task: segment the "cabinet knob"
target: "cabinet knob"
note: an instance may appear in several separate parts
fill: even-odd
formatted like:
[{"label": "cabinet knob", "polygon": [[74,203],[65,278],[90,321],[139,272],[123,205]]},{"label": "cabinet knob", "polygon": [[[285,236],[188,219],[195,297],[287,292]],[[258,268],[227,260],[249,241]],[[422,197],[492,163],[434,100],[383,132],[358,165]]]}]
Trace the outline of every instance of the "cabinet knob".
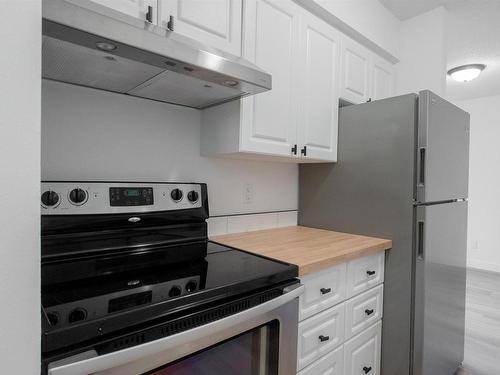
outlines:
[{"label": "cabinet knob", "polygon": [[169,17],[169,21],[167,23],[167,29],[171,31],[174,31],[174,18],[171,14]]},{"label": "cabinet knob", "polygon": [[376,271],[372,270],[370,270],[366,271],[366,272],[368,276],[372,276],[376,274]]},{"label": "cabinet knob", "polygon": [[365,312],[366,315],[369,316],[374,313],[374,309],[366,309]]},{"label": "cabinet knob", "polygon": [[291,149],[291,151],[293,155],[297,155],[297,144],[295,144]]},{"label": "cabinet knob", "polygon": [[146,20],[150,23],[152,23],[153,17],[153,8],[152,6],[148,6],[148,10],[146,14]]},{"label": "cabinet knob", "polygon": [[321,288],[320,291],[322,294],[326,294],[331,292],[331,288]]},{"label": "cabinet knob", "polygon": [[307,148],[305,145],[301,150],[301,154],[304,156],[307,156]]},{"label": "cabinet knob", "polygon": [[320,335],[319,338],[320,341],[323,342],[328,341],[330,339],[329,336]]},{"label": "cabinet knob", "polygon": [[371,365],[370,367],[364,366],[363,369],[364,373],[367,374],[368,374],[372,369]]},{"label": "cabinet knob", "polygon": [[372,100],[372,98],[370,98],[366,101],[369,102],[373,101]]}]

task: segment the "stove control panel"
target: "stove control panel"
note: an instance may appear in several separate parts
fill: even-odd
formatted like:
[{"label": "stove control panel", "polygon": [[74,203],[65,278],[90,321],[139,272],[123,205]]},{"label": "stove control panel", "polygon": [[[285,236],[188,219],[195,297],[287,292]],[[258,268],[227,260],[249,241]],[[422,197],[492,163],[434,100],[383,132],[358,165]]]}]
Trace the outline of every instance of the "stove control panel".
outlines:
[{"label": "stove control panel", "polygon": [[197,208],[202,207],[201,196],[202,191],[201,184],[191,183],[172,183],[96,182],[41,182],[41,213],[45,215],[106,214],[163,211]]}]

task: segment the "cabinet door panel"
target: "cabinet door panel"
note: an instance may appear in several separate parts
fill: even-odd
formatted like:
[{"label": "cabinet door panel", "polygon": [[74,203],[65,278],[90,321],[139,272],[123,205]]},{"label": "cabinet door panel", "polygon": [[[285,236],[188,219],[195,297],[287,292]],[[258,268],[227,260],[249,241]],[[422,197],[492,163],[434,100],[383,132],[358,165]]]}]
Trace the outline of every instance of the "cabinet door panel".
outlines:
[{"label": "cabinet door panel", "polygon": [[374,100],[382,99],[390,97],[394,95],[394,66],[390,63],[374,55],[373,61],[372,74],[372,91],[371,98]]},{"label": "cabinet door panel", "polygon": [[299,372],[298,375],[344,375],[343,366],[344,355],[343,352],[343,348],[342,346],[322,357],[316,361]]},{"label": "cabinet door panel", "polygon": [[287,156],[291,156],[291,149],[296,139],[297,109],[296,85],[298,48],[299,14],[300,10],[297,5],[290,1],[247,0],[245,4],[245,10],[244,43],[243,56],[272,75],[272,90],[252,97],[242,99],[242,114],[241,147],[244,151],[264,153]]},{"label": "cabinet door panel", "polygon": [[380,361],[381,339],[381,322],[379,322],[344,344],[344,371],[345,375],[358,375],[362,374],[375,375],[380,375]]},{"label": "cabinet door panel", "polygon": [[356,259],[349,262],[347,266],[347,283],[346,288],[347,298],[357,295],[383,282],[384,280],[384,268],[385,254],[381,252],[377,254]]},{"label": "cabinet door panel", "polygon": [[210,46],[233,54],[239,56],[241,55],[241,28],[242,22],[241,18],[242,4],[242,0],[160,0],[161,24],[164,28],[169,20],[170,16],[174,16],[174,31],[197,40]]},{"label": "cabinet door panel", "polygon": [[301,369],[310,364],[325,354],[340,346],[344,340],[345,310],[345,305],[342,303],[299,323],[298,332],[298,369]]},{"label": "cabinet door panel", "polygon": [[307,146],[307,158],[335,161],[337,156],[338,111],[339,85],[338,79],[339,69],[339,36],[335,29],[315,17],[308,14],[304,17],[305,30],[301,33],[302,37],[301,50],[304,55],[303,60],[304,65],[303,70],[302,109],[303,117],[298,129],[299,137],[298,141],[299,147]]},{"label": "cabinet door panel", "polygon": [[346,292],[346,264],[344,263],[319,272],[313,273],[300,279],[305,287],[304,293],[300,296],[299,319],[303,320],[309,317],[345,300]]},{"label": "cabinet door panel", "polygon": [[368,50],[357,43],[347,38],[343,38],[342,43],[342,61],[341,84],[341,91],[340,96],[345,99],[353,103],[359,103],[366,102],[369,98],[369,87],[370,81],[369,77],[370,59],[370,53]]},{"label": "cabinet door panel", "polygon": [[383,312],[383,284],[371,289],[364,293],[353,298],[346,302],[346,326],[345,337],[348,339],[356,335],[382,318]]},{"label": "cabinet door panel", "polygon": [[[91,1],[123,13],[128,15],[134,17],[144,20],[146,20],[146,15],[148,11],[148,6],[152,6],[152,23],[157,24],[157,0],[130,0],[126,1],[106,0],[91,0]],[[82,5],[75,1],[74,2],[80,5]]]}]

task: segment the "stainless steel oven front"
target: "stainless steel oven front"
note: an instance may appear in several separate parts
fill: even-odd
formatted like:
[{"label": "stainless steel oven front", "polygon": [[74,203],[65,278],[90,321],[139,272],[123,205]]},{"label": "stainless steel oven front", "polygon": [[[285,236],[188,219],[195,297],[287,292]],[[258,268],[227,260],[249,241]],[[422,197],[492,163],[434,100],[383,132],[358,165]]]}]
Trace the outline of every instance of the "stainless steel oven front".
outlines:
[{"label": "stainless steel oven front", "polygon": [[287,288],[281,296],[246,310],[192,329],[160,339],[106,354],[100,355],[93,350],[49,364],[48,375],[186,375],[191,374],[216,375],[288,375],[296,373],[298,316],[298,297],[303,291],[303,286],[296,284]]}]

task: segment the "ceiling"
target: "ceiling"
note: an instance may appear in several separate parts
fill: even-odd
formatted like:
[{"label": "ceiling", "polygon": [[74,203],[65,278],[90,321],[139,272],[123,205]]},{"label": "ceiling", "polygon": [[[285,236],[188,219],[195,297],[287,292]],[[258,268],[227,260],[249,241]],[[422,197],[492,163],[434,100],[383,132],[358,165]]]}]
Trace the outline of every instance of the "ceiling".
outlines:
[{"label": "ceiling", "polygon": [[456,82],[447,76],[447,96],[451,99],[460,100],[487,96],[500,95],[500,0],[378,0],[400,20],[405,20],[439,7],[444,6],[447,11],[446,24],[446,40],[445,44],[446,52],[447,69],[466,64],[475,63],[487,64],[485,71],[474,81],[462,83]]},{"label": "ceiling", "polygon": [[442,5],[454,2],[454,0],[379,0],[382,4],[398,18],[401,20],[405,20],[426,12]]}]

